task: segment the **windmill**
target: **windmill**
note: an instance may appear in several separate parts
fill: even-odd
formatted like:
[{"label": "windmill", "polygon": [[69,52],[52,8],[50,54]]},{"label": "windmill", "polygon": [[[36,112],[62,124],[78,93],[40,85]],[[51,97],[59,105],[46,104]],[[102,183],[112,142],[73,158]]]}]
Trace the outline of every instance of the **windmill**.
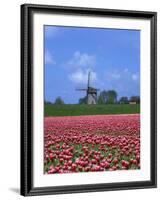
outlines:
[{"label": "windmill", "polygon": [[87,88],[81,88],[83,89],[79,88],[81,89],[75,89],[78,91],[86,91],[87,99],[87,104],[97,104],[97,91],[99,91],[99,89],[94,88],[90,86],[90,82],[91,74],[89,70],[88,77]]}]

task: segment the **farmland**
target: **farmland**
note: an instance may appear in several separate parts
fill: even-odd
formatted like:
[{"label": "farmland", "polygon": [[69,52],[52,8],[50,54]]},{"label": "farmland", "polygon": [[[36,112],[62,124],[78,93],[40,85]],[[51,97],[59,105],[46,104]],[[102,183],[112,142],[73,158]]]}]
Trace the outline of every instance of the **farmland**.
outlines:
[{"label": "farmland", "polygon": [[[125,114],[121,115],[116,114],[118,111],[113,115],[92,115],[81,116],[45,117],[45,121],[44,126],[45,130],[44,139],[44,173],[48,174],[61,173],[91,172],[100,171],[129,170],[140,169],[140,114]],[[126,107],[126,111],[132,112],[135,107],[135,112],[140,111],[136,104],[134,107]],[[72,115],[67,111],[65,115]],[[96,111],[91,111],[92,114],[96,114]],[[76,112],[72,111],[73,116]],[[85,113],[86,113],[84,106],[83,109]],[[122,107],[122,112],[125,108]],[[109,112],[107,109],[105,113]],[[98,114],[99,110],[97,110],[97,114]]]},{"label": "farmland", "polygon": [[90,115],[98,115],[105,114],[103,115],[110,114],[130,114],[139,113],[140,111],[140,105],[138,104],[134,105],[126,104],[114,104],[108,105],[110,104],[104,105],[82,105],[74,104],[76,105],[69,104],[59,105],[49,104],[44,106],[44,112],[45,116],[71,116]]}]

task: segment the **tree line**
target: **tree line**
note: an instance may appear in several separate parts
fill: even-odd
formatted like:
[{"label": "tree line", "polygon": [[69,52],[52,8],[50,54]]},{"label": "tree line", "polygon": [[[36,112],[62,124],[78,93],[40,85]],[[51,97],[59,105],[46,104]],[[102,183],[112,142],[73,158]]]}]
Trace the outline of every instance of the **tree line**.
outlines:
[{"label": "tree line", "polygon": [[[118,95],[116,91],[114,90],[103,90],[103,92],[102,90],[98,96],[97,101],[98,104],[126,104],[133,103],[140,104],[140,96],[132,96],[129,98],[126,96],[122,96],[122,97],[118,99]],[[45,104],[53,104],[60,105],[65,104],[64,100],[59,96],[60,97],[57,97],[53,103],[48,101],[45,101]],[[78,103],[81,104],[86,104],[87,102],[87,96],[86,96],[82,98],[80,98]]]},{"label": "tree line", "polygon": [[57,97],[56,98],[54,102],[48,101],[45,100],[45,104],[53,104],[60,105],[65,104],[64,100],[59,96]]},{"label": "tree line", "polygon": [[[103,92],[102,90],[98,96],[97,101],[98,104],[128,104],[133,102],[139,104],[140,102],[140,97],[138,96],[132,96],[129,98],[126,96],[122,96],[118,101],[118,95],[116,91],[114,90],[103,90]],[[83,97],[85,98],[80,98],[79,100],[79,104],[86,104],[87,100],[87,96]]]}]

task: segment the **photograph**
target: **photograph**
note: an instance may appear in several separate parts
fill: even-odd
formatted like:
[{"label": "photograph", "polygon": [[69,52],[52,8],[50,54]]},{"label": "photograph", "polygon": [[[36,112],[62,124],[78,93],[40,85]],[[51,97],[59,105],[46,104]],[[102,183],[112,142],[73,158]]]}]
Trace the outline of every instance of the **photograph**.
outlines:
[{"label": "photograph", "polygon": [[44,174],[67,173],[102,172],[120,170],[140,170],[140,145],[142,141],[140,139],[140,46],[140,30],[97,28],[44,25]]},{"label": "photograph", "polygon": [[157,13],[150,11],[139,11],[81,7],[31,4],[22,4],[21,9],[21,193],[24,196],[89,192],[95,192],[130,189],[153,188],[157,186],[157,157],[156,119],[157,115],[156,86],[156,70],[157,64],[156,51]]}]

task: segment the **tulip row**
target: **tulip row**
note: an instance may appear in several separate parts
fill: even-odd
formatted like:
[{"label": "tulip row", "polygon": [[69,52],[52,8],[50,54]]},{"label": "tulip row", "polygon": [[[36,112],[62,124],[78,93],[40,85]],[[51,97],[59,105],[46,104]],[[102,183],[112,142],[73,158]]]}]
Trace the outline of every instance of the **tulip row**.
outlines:
[{"label": "tulip row", "polygon": [[59,173],[85,172],[115,170],[140,169],[140,117],[139,113],[134,115],[107,115],[93,116],[59,117],[45,117],[45,130],[44,139],[45,143],[44,150],[44,172],[48,174]]}]

